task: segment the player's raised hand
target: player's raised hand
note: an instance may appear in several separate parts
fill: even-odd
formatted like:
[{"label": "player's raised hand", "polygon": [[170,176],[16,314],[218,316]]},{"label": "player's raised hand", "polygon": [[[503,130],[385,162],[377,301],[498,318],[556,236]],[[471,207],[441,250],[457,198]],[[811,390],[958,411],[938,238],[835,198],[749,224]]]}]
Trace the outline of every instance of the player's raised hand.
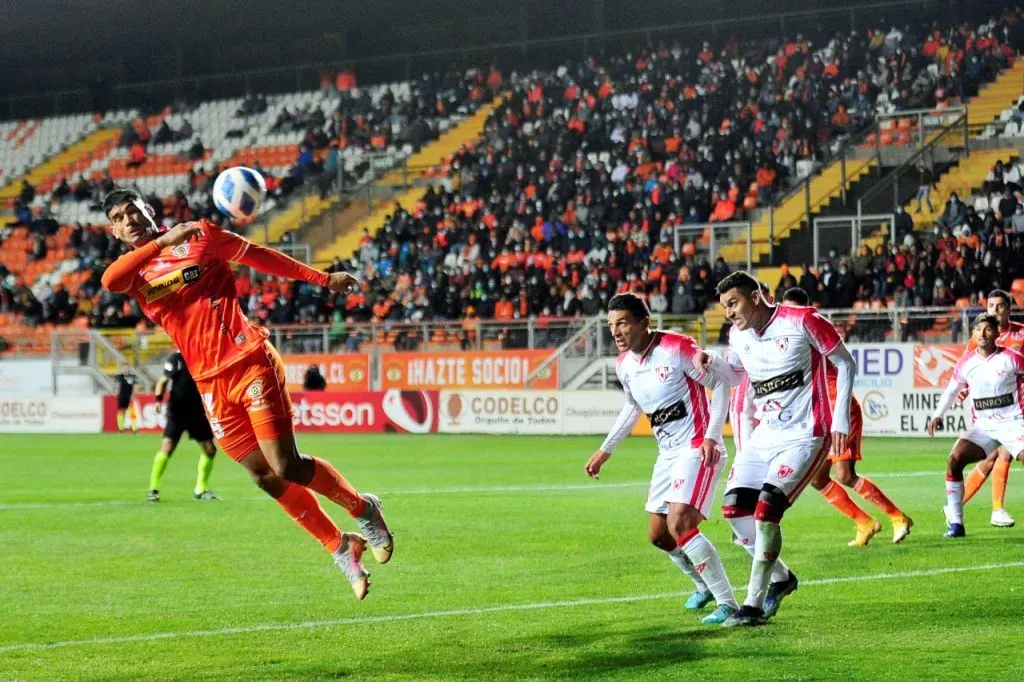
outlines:
[{"label": "player's raised hand", "polygon": [[328,289],[333,292],[345,292],[358,281],[352,274],[345,272],[334,272],[329,275]]},{"label": "player's raised hand", "polygon": [[722,452],[721,445],[715,440],[707,438],[703,440],[700,450],[701,465],[714,468],[713,467],[717,465],[721,457]]},{"label": "player's raised hand", "polygon": [[695,369],[701,372],[706,372],[711,369],[712,361],[712,357],[707,351],[701,351],[694,355],[693,362]]},{"label": "player's raised hand", "polygon": [[592,478],[599,479],[599,473],[604,463],[611,457],[611,453],[599,450],[598,450],[589,459],[584,468],[587,475]]},{"label": "player's raised hand", "polygon": [[156,242],[160,248],[172,247],[197,238],[202,235],[202,227],[199,222],[189,222],[176,225],[156,238]]},{"label": "player's raised hand", "polygon": [[831,453],[836,456],[839,456],[846,452],[849,444],[849,438],[848,434],[837,432],[832,432],[831,437]]},{"label": "player's raised hand", "polygon": [[941,419],[929,419],[927,425],[927,432],[929,436],[934,436],[936,431],[941,427]]}]

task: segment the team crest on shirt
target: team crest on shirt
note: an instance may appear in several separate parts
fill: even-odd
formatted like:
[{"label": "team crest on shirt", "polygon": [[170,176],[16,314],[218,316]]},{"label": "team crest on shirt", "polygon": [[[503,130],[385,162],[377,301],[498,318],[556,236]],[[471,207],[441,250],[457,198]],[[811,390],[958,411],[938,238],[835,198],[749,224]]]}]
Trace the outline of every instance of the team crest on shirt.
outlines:
[{"label": "team crest on shirt", "polygon": [[776,340],[776,344],[780,352],[784,353],[788,350],[789,344],[789,337],[781,337]]},{"label": "team crest on shirt", "polygon": [[255,399],[259,398],[263,393],[263,385],[261,380],[254,380],[248,387],[246,392],[249,397]]},{"label": "team crest on shirt", "polygon": [[673,490],[678,490],[683,484],[684,483],[684,479],[674,479],[672,485]]},{"label": "team crest on shirt", "polygon": [[654,368],[655,375],[661,383],[665,383],[667,380],[671,371],[669,366],[661,365]]},{"label": "team crest on shirt", "polygon": [[779,478],[786,478],[794,473],[794,469],[788,465],[782,463],[778,470],[778,474]]},{"label": "team crest on shirt", "polygon": [[171,249],[171,254],[178,258],[184,258],[188,256],[190,252],[190,247],[188,243],[183,243],[175,246]]}]

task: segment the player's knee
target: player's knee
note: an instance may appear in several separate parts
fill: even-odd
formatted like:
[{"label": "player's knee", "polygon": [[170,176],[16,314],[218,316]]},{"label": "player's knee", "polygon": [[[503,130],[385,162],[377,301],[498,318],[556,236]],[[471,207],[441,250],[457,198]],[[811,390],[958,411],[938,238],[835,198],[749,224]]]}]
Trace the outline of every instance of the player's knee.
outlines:
[{"label": "player's knee", "polygon": [[752,488],[734,488],[727,491],[723,499],[722,514],[727,519],[744,517],[753,515],[757,506],[759,491]]},{"label": "player's knee", "polygon": [[787,496],[778,488],[770,484],[765,483],[759,495],[757,504],[754,515],[755,521],[763,521],[775,523],[779,523],[790,503]]},{"label": "player's knee", "polygon": [[952,472],[963,471],[965,464],[962,458],[960,449],[954,449],[949,455],[947,459],[947,470]]},{"label": "player's knee", "polygon": [[664,551],[670,551],[674,549],[676,545],[675,540],[666,532],[650,529],[648,538],[650,543],[655,547]]},{"label": "player's knee", "polygon": [[835,473],[836,480],[842,485],[851,488],[856,484],[859,477],[848,469],[842,468],[844,469],[837,469]]},{"label": "player's knee", "polygon": [[670,513],[667,522],[669,531],[673,537],[677,539],[696,530],[703,519],[699,511],[691,507],[686,508]]}]

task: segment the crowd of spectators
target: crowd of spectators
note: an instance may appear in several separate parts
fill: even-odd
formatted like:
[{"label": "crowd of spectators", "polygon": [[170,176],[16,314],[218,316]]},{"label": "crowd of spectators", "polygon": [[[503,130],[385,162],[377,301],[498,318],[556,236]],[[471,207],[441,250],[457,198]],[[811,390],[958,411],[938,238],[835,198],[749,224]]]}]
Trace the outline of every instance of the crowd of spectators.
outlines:
[{"label": "crowd of spectators", "polygon": [[[507,93],[476,145],[455,152],[448,177],[428,190],[411,212],[397,205],[377,231],[365,233],[355,256],[331,267],[358,270],[364,279],[358,292],[333,296],[308,285],[240,276],[237,285],[247,313],[269,324],[480,318],[513,319],[597,314],[615,292],[632,291],[644,294],[655,313],[701,313],[730,267],[722,258],[709,263],[704,245],[689,232],[676,251],[676,229],[741,219],[746,213],[773,201],[814,164],[826,162],[848,135],[871,123],[879,111],[939,106],[969,95],[1006,65],[1017,49],[1008,18],[973,26],[880,27],[866,32],[799,34],[786,38],[696,45],[664,44],[631,53],[565,63],[550,72],[513,73],[507,80],[496,69],[424,78],[413,101],[401,107],[343,98],[339,111],[322,120],[308,112],[282,112],[277,127],[309,126],[300,162],[302,179],[321,177],[334,150],[343,145],[378,145],[396,129],[415,136],[418,121],[468,102],[482,102],[500,87]],[[1021,239],[1001,202],[984,215],[952,203],[928,237],[914,231],[911,216],[901,213],[895,243],[853,256],[836,254],[800,282],[821,306],[945,304],[1009,283],[1021,266]],[[124,326],[142,321],[135,304],[100,291],[93,276],[75,299],[96,326]],[[118,249],[102,231],[80,227],[81,266],[98,272]],[[212,207],[191,207],[178,196],[158,206],[171,222],[212,214]],[[986,192],[1020,189],[1007,169],[995,169]],[[211,174],[196,173],[192,183],[212,183]]]}]

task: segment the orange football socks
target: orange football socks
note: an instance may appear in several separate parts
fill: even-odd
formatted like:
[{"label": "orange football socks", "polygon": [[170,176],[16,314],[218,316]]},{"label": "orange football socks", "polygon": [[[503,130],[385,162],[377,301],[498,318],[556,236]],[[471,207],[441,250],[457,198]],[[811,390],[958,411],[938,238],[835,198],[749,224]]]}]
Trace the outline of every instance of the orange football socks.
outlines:
[{"label": "orange football socks", "polygon": [[828,484],[820,491],[828,502],[843,514],[852,520],[859,526],[868,523],[872,518],[865,512],[851,499],[849,495],[843,487],[831,479]]},{"label": "orange football socks", "polygon": [[868,478],[860,476],[857,482],[854,486],[854,490],[865,499],[878,508],[891,518],[903,517],[902,511]]},{"label": "orange football socks", "polygon": [[1011,460],[1006,460],[1000,457],[996,461],[992,473],[992,506],[993,510],[999,510],[1004,508],[1005,495],[1008,478],[1012,462]]},{"label": "orange football socks", "polygon": [[304,529],[321,543],[328,552],[332,553],[338,550],[341,544],[341,532],[331,519],[325,514],[315,496],[306,488],[300,485],[288,483],[283,495],[276,500],[281,507]]},{"label": "orange football socks", "polygon": [[365,500],[345,478],[328,462],[316,457],[312,457],[315,463],[314,475],[307,487],[319,494],[326,497],[343,508],[354,518],[359,516],[365,511]]}]

